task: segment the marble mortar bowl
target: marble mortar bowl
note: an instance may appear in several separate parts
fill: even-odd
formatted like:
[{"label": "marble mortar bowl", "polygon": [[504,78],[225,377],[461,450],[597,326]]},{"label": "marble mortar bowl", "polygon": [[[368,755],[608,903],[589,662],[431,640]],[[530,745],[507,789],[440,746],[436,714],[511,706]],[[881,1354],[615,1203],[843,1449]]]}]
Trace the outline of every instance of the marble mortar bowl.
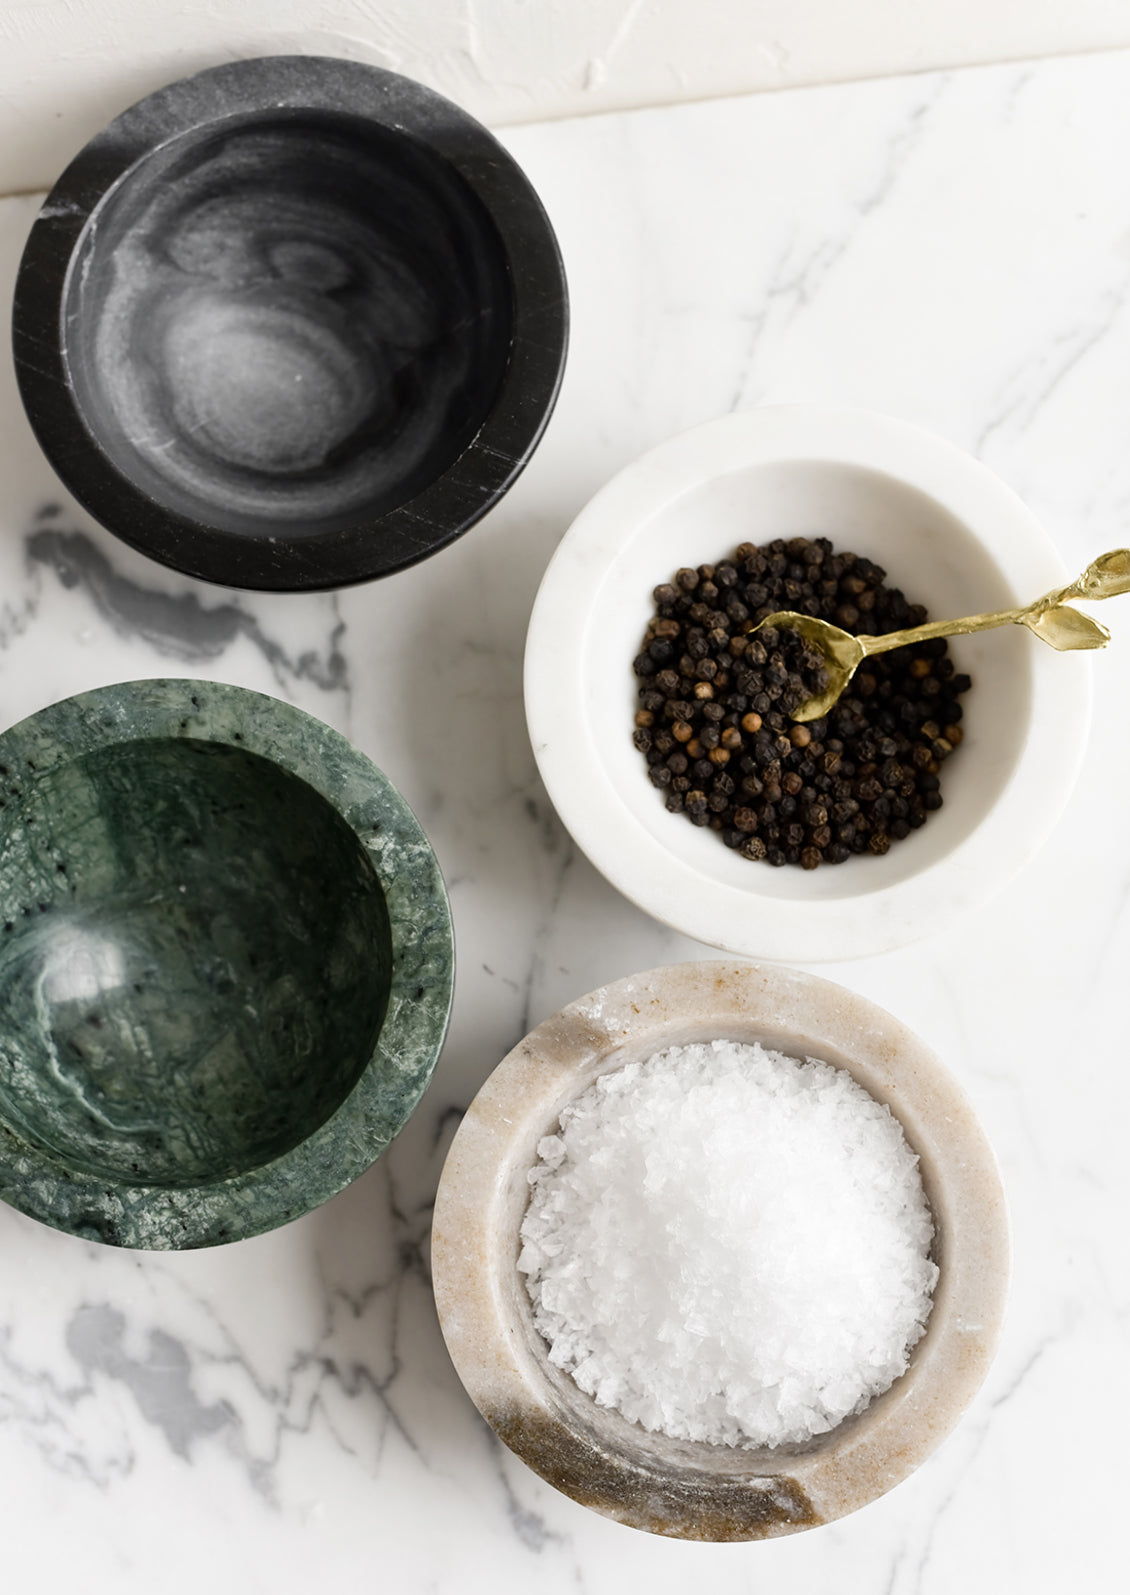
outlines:
[{"label": "marble mortar bowl", "polygon": [[367,1169],[406,1122],[430,1078],[446,1033],[453,983],[452,932],[444,885],[429,843],[406,805],[381,772],[332,729],[290,705],[234,686],[184,680],[123,682],[56,703],[0,735],[0,1197],[26,1214],[82,1238],[136,1248],[185,1249],[229,1242],[271,1229],[319,1205]]},{"label": "marble mortar bowl", "polygon": [[487,130],[451,103],[410,79],[355,62],[321,57],[268,57],[223,65],[167,86],[130,107],[90,142],[60,176],[32,229],[17,280],[13,321],[15,362],[23,402],[42,447],[66,486],[99,521],[134,547],[179,570],[230,586],[277,590],[329,589],[398,571],[441,549],[476,522],[505,493],[533,452],[554,406],[565,357],[568,305],[562,264],[550,224],[525,175]]},{"label": "marble mortar bowl", "polygon": [[[499,1065],[478,1093],[455,1138],[441,1178],[433,1224],[433,1278],[441,1325],[455,1367],[472,1400],[501,1439],[538,1474],[583,1505],[640,1530],[694,1540],[751,1540],[792,1533],[840,1518],[885,1493],[912,1472],[954,1427],[987,1373],[1001,1327],[1009,1273],[1008,1217],[993,1154],[960,1087],[927,1046],[887,1013],[836,984],[776,967],[704,962],[670,966],[615,982],[573,1003],[536,1028]],[[926,1332],[912,1351],[908,1370],[863,1412],[802,1446],[744,1449],[672,1440],[600,1407],[548,1359],[518,1267],[519,1235],[539,1140],[557,1129],[560,1110],[603,1074],[672,1046],[714,1039],[753,1042],[843,1067],[898,1119],[920,1167],[935,1226],[933,1257],[941,1271]]]},{"label": "marble mortar bowl", "polygon": [[534,605],[527,642],[525,693],[530,739],[549,795],[573,838],[607,879],[646,912],[706,944],[741,955],[807,963],[880,953],[938,930],[1004,885],[1035,853],[1068,801],[1087,743],[1090,667],[1079,654],[1058,654],[1018,626],[950,640],[951,657],[974,681],[964,700],[964,741],[942,770],[943,807],[883,857],[863,856],[812,871],[752,863],[666,807],[631,739],[638,684],[631,667],[653,610],[652,590],[683,566],[716,563],[743,542],[822,536],[885,567],[888,581],[940,620],[1030,601],[1070,576],[1040,525],[1013,492],[970,456],[915,426],[869,413],[796,405],[731,414],[668,440],[621,472],[585,508],[557,547]]}]

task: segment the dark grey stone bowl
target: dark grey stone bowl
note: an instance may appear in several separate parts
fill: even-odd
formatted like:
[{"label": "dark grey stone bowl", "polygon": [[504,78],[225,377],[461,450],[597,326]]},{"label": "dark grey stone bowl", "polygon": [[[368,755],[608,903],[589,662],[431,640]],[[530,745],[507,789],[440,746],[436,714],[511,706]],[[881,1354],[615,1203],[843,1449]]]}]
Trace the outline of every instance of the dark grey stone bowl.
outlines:
[{"label": "dark grey stone bowl", "polygon": [[289,705],[234,686],[165,679],[118,684],[57,703],[0,735],[0,1198],[37,1219],[83,1238],[129,1247],[177,1250],[225,1243],[274,1228],[321,1204],[370,1166],[407,1121],[427,1085],[445,1037],[454,979],[451,919],[437,861],[415,818],[382,773],[331,728]]},{"label": "dark grey stone bowl", "polygon": [[35,434],[65,485],[97,519],[132,546],[181,571],[230,586],[271,590],[327,589],[371,579],[415,563],[459,537],[506,492],[535,449],[557,398],[567,343],[566,281],[552,229],[530,182],[494,138],[461,109],[409,79],[365,65],[322,57],[267,57],[214,68],[161,89],[128,109],[87,145],[59,178],[31,231],[16,285],[12,336],[20,391]]}]

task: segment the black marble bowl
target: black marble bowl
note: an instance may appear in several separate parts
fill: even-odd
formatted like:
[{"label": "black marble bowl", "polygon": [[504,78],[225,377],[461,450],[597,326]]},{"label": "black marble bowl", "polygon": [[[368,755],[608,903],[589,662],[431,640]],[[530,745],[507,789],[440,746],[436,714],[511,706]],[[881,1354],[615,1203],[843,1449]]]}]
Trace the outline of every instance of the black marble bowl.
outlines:
[{"label": "black marble bowl", "polygon": [[0,1198],[37,1219],[84,1238],[133,1247],[179,1249],[224,1243],[274,1228],[325,1201],[370,1166],[408,1118],[429,1080],[445,1036],[454,977],[451,926],[444,886],[431,848],[408,808],[380,771],[325,724],[274,698],[216,683],[170,680],[123,683],[59,702],[0,735]]},{"label": "black marble bowl", "polygon": [[556,400],[568,336],[564,272],[550,224],[526,177],[491,135],[458,107],[409,79],[352,61],[315,57],[267,57],[211,69],[157,91],[127,110],[87,145],[59,178],[31,231],[16,285],[13,332],[19,390],[36,435],[65,485],[96,518],[125,541],[173,568],[227,585],[268,590],[328,589],[370,579],[418,562],[467,530],[506,492],[536,447]]}]

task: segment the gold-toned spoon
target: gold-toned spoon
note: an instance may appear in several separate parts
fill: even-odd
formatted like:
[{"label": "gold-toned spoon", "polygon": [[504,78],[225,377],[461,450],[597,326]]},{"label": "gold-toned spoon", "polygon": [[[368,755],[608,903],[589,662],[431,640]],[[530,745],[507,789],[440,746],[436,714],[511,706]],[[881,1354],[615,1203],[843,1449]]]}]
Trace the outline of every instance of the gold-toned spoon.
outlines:
[{"label": "gold-toned spoon", "polygon": [[750,635],[766,627],[796,631],[822,655],[830,678],[826,690],[803,701],[790,716],[799,723],[822,718],[843,693],[860,664],[870,656],[929,639],[976,632],[1011,624],[1022,624],[1057,651],[1101,648],[1111,639],[1106,628],[1065,602],[1070,599],[1101,600],[1130,591],[1130,549],[1118,549],[1097,557],[1074,582],[1050,592],[1026,606],[937,622],[875,636],[856,636],[818,618],[793,612],[776,612],[748,630]]}]

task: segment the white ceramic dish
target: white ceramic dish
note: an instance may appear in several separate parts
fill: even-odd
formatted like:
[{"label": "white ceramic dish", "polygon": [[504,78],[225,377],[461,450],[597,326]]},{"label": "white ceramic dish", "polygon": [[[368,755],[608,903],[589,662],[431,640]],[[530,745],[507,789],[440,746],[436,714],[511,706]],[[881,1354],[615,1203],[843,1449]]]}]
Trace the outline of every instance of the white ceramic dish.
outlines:
[{"label": "white ceramic dish", "polygon": [[713,421],[662,444],[620,473],[589,503],[565,535],[546,572],[532,612],[526,651],[525,686],[528,727],[540,772],[557,811],[579,846],[611,883],[650,915],[701,941],[732,953],[808,963],[878,953],[930,934],[1004,885],[1036,852],[1068,800],[1082,758],[1089,720],[1089,671],[1082,655],[1058,654],[1016,626],[951,642],[956,667],[972,675],[961,748],[944,768],[942,809],[883,857],[863,856],[812,871],[749,862],[666,808],[631,740],[637,685],[631,667],[653,608],[651,590],[682,566],[719,561],[744,541],[822,535],[878,562],[912,602],[926,603],[932,618],[946,618],[1030,601],[1068,576],[1046,533],[1014,493],[969,455],[920,429],[875,414],[795,406],[749,411]]},{"label": "white ceramic dish", "polygon": [[[538,1026],[495,1069],[464,1117],[444,1167],[433,1215],[432,1274],[441,1325],[453,1362],[472,1400],[506,1444],[543,1477],[579,1502],[631,1526],[674,1537],[704,1540],[750,1540],[796,1532],[854,1512],[898,1484],[943,1440],[971,1401],[990,1365],[1001,1327],[1009,1276],[1007,1213],[993,1154],[960,1087],[930,1049],[889,1014],[836,984],[793,970],[710,961],[671,966],[629,977],[581,998]],[[919,1163],[936,1230],[932,1252],[940,1271],[930,1318],[905,1373],[863,1411],[803,1445],[744,1449],[675,1440],[647,1431],[598,1404],[548,1359],[518,1267],[519,1235],[539,1140],[556,1130],[561,1110],[600,1076],[670,1046],[719,1038],[762,1044],[844,1068],[897,1118]]]}]

